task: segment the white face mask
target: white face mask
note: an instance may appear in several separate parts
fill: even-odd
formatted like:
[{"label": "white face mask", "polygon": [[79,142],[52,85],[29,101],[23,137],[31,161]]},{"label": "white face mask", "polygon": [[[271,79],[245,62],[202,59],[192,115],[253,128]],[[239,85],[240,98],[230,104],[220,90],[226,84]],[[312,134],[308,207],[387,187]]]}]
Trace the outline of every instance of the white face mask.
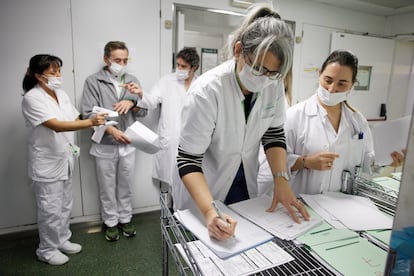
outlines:
[{"label": "white face mask", "polygon": [[184,80],[188,79],[189,75],[189,71],[185,70],[181,70],[177,69],[175,73],[177,78],[177,80]]},{"label": "white face mask", "polygon": [[125,74],[126,70],[126,66],[123,66],[117,63],[110,61],[111,64],[109,68],[112,73],[116,76],[121,76]]},{"label": "white face mask", "polygon": [[43,75],[46,79],[47,77],[48,83],[44,82],[47,87],[52,90],[60,89],[62,85],[63,79],[62,77],[48,77]]},{"label": "white face mask", "polygon": [[274,80],[269,79],[268,77],[264,75],[260,76],[256,76],[252,73],[251,68],[248,64],[244,64],[243,68],[239,74],[239,78],[244,87],[250,91],[250,92],[255,93],[262,91],[265,87],[269,86]]},{"label": "white face mask", "polygon": [[322,103],[328,106],[333,106],[346,100],[351,89],[344,92],[331,93],[322,86],[321,87],[320,83],[317,91],[317,94],[319,98]]}]

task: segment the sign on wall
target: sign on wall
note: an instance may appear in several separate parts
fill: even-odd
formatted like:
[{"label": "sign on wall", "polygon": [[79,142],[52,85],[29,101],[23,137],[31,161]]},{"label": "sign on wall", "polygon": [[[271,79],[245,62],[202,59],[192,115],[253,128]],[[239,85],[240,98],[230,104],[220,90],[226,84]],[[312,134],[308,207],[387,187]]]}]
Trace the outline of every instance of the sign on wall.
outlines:
[{"label": "sign on wall", "polygon": [[201,74],[217,66],[218,64],[218,49],[206,48],[202,48],[201,51]]}]

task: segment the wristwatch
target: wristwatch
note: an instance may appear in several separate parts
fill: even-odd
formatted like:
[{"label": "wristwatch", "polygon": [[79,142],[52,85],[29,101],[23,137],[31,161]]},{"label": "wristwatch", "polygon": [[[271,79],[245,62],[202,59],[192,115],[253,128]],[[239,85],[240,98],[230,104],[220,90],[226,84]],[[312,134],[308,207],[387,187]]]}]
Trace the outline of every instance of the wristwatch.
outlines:
[{"label": "wristwatch", "polygon": [[288,180],[290,179],[288,173],[284,171],[279,171],[281,172],[277,172],[274,174],[273,175],[274,180],[276,177],[283,177],[286,181],[290,181]]}]

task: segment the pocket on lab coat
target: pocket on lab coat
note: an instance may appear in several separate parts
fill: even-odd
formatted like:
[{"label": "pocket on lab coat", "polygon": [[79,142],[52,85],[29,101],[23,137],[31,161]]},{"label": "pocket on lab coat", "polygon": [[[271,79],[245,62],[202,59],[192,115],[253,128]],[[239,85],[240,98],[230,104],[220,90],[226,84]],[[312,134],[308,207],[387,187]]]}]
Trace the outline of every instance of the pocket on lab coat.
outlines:
[{"label": "pocket on lab coat", "polygon": [[33,157],[32,164],[31,169],[32,167],[32,174],[34,179],[43,180],[49,180],[53,181],[67,177],[69,172],[68,152],[36,152]]},{"label": "pocket on lab coat", "polygon": [[353,167],[357,165],[362,165],[363,157],[364,144],[364,140],[363,139],[353,138],[351,140],[350,146],[350,150],[349,155],[350,153],[350,157],[349,161],[351,166]]}]

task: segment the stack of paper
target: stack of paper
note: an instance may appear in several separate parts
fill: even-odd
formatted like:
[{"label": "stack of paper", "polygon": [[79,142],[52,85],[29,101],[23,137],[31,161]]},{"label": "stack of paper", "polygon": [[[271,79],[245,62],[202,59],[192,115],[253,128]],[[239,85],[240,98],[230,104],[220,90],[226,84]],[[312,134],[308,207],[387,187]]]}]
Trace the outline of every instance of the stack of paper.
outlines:
[{"label": "stack of paper", "polygon": [[209,236],[207,228],[203,219],[199,211],[195,209],[177,210],[174,214],[177,219],[201,241],[219,257],[225,259],[257,246],[273,239],[273,236],[258,226],[240,216],[225,205],[219,201],[215,201],[219,208],[223,213],[227,214],[237,221],[237,225],[235,231],[235,237],[233,237],[223,241],[219,241]]},{"label": "stack of paper", "polygon": [[[262,195],[262,196],[229,205],[229,207],[248,219],[260,226],[279,238],[287,240],[291,240],[320,224],[323,220],[317,216],[311,216],[309,221],[302,220],[300,224],[293,221],[287,210],[280,202],[278,206],[273,212],[266,212],[266,209],[271,206],[272,198],[267,195]],[[302,218],[299,212],[297,212],[298,217]]]},{"label": "stack of paper", "polygon": [[[272,267],[273,267],[292,261],[294,258],[286,252],[275,243],[271,241],[252,249],[246,251],[241,254],[234,256],[224,260],[219,258],[200,241],[194,241],[192,242],[188,242],[187,244],[202,274],[207,276],[222,275],[236,276],[245,275],[251,275]],[[189,264],[187,256],[182,248],[181,244],[175,244],[178,250],[188,263]]]},{"label": "stack of paper", "polygon": [[382,229],[388,229],[392,228],[393,218],[381,212],[370,199],[364,197],[340,193],[326,192],[328,193],[311,195],[303,194],[301,196],[309,206],[330,224],[337,229],[348,228],[356,231],[360,231]]}]

